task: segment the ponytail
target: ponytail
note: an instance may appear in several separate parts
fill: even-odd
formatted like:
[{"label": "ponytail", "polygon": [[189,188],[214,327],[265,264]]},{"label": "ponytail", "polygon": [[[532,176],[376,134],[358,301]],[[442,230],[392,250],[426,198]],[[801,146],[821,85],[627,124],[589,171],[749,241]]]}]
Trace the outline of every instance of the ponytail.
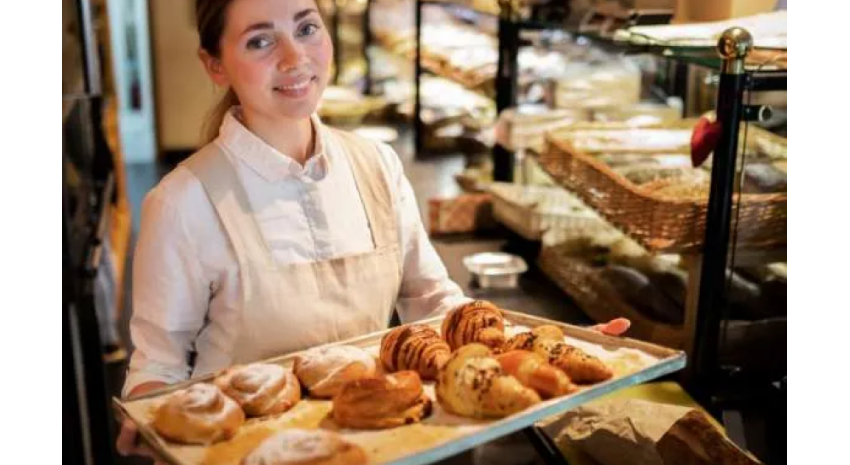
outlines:
[{"label": "ponytail", "polygon": [[202,129],[203,139],[204,145],[209,143],[216,139],[218,135],[220,127],[226,114],[230,108],[240,103],[238,98],[232,88],[228,88],[225,94],[216,105],[212,108]]}]

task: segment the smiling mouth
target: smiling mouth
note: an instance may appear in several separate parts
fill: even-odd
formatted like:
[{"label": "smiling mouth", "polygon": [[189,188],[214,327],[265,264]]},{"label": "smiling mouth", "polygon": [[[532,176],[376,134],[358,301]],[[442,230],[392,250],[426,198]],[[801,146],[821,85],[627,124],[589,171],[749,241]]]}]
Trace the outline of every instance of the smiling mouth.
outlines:
[{"label": "smiling mouth", "polygon": [[277,92],[296,92],[304,89],[310,84],[318,81],[317,76],[312,77],[304,80],[295,84],[289,85],[282,85],[273,87],[273,90]]}]

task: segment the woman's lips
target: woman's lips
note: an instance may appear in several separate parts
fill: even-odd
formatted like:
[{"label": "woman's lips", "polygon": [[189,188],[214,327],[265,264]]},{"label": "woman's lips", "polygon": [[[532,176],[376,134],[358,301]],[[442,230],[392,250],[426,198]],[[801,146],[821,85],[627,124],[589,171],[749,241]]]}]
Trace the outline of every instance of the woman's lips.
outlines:
[{"label": "woman's lips", "polygon": [[317,78],[315,76],[296,81],[291,84],[282,84],[274,87],[272,91],[289,98],[300,98],[305,96],[309,93],[311,85],[315,82],[317,82]]}]

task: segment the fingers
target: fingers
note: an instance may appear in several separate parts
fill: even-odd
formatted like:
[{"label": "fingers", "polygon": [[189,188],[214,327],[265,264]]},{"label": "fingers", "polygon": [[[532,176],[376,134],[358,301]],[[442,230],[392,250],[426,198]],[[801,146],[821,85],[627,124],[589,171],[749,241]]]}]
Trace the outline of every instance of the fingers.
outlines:
[{"label": "fingers", "polygon": [[630,320],[623,318],[616,318],[616,319],[592,327],[591,329],[595,330],[607,335],[614,336],[620,336],[628,330],[631,324]]},{"label": "fingers", "polygon": [[122,456],[136,455],[150,458],[157,460],[158,458],[154,452],[145,445],[138,442],[139,437],[137,427],[132,421],[126,419],[122,421],[121,429],[116,444],[116,448]]},{"label": "fingers", "polygon": [[126,456],[133,454],[136,447],[137,429],[135,425],[132,421],[125,419],[122,423],[119,435],[116,442],[116,448],[121,455]]}]

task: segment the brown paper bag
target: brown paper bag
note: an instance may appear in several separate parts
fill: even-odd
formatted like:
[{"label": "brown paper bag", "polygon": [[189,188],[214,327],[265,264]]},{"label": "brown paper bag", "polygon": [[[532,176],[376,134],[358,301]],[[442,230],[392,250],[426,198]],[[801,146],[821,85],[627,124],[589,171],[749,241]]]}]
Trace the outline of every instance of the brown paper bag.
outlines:
[{"label": "brown paper bag", "polygon": [[603,465],[703,465],[714,464],[755,465],[761,463],[740,449],[710,422],[704,413],[692,408],[633,399],[601,402],[581,407],[566,414],[559,424],[563,425],[557,440],[575,445]]}]

